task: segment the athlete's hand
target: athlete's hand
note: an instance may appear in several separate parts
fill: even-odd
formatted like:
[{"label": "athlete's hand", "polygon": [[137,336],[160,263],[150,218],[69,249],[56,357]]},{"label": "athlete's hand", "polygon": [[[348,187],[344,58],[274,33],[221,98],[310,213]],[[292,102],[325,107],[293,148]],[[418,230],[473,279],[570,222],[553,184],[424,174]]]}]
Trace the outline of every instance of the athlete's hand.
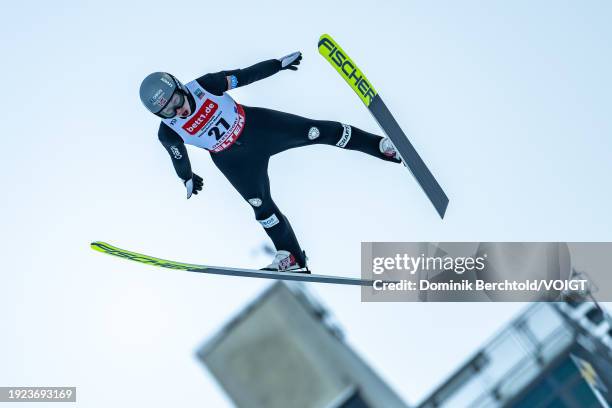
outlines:
[{"label": "athlete's hand", "polygon": [[191,194],[196,194],[196,196],[200,190],[201,192],[203,185],[203,179],[199,176],[197,174],[193,173],[192,178],[185,181],[184,182],[185,186],[187,190],[187,199],[188,199],[193,195]]},{"label": "athlete's hand", "polygon": [[295,71],[298,69],[297,65],[299,65],[302,58],[302,55],[300,51],[297,51],[293,53],[278,59],[281,63],[281,70],[283,70],[287,69]]}]

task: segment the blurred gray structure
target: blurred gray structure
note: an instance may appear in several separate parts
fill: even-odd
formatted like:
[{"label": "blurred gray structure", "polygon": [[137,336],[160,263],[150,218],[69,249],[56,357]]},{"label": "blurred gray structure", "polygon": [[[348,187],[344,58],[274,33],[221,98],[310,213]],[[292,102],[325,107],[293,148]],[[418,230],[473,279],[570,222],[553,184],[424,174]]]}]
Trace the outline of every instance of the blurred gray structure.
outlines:
[{"label": "blurred gray structure", "polygon": [[408,407],[398,396],[345,342],[341,331],[331,320],[329,312],[299,284],[278,282],[270,287],[228,323],[212,338],[197,351],[197,356],[210,371],[237,407],[262,408],[405,408]]},{"label": "blurred gray structure", "polygon": [[424,401],[418,408],[436,408],[440,407],[469,408],[508,407],[519,408],[585,408],[608,407],[612,402],[612,320],[596,302],[569,299],[565,302],[533,304],[490,341]]}]

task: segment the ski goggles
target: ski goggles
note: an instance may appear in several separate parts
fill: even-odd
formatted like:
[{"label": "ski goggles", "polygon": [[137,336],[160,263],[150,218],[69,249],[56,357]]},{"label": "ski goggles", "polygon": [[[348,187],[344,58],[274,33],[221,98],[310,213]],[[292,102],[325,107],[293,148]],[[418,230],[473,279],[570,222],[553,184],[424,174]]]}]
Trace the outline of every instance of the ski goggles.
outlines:
[{"label": "ski goggles", "polygon": [[174,92],[168,103],[165,106],[158,114],[160,116],[164,118],[168,119],[172,118],[176,116],[176,110],[182,106],[185,101],[185,95],[181,90],[177,90],[179,91]]}]

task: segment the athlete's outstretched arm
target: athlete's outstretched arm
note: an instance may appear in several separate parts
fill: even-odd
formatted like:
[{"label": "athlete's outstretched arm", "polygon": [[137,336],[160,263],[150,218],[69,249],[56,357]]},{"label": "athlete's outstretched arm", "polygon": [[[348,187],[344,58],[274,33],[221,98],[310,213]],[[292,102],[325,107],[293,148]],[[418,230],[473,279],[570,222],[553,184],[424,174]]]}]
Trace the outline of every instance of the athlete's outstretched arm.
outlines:
[{"label": "athlete's outstretched arm", "polygon": [[244,69],[231,70],[208,74],[198,78],[197,81],[204,89],[214,94],[219,95],[228,90],[247,85],[275,74],[280,71],[285,69],[296,70],[302,58],[301,52],[295,52],[284,57],[277,59],[272,59],[264,61]]},{"label": "athlete's outstretched arm", "polygon": [[158,137],[161,143],[169,154],[175,170],[177,174],[182,180],[187,190],[187,198],[190,198],[192,194],[197,194],[202,189],[203,181],[201,177],[194,173],[192,171],[186,147],[183,140],[171,129],[166,124],[161,123],[158,133]]}]

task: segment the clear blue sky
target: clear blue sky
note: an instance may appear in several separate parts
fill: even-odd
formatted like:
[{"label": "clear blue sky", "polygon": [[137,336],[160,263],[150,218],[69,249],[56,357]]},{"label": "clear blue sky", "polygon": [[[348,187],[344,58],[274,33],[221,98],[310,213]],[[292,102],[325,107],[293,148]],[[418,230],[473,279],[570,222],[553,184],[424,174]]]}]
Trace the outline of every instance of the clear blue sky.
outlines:
[{"label": "clear blue sky", "polygon": [[[291,151],[272,159],[270,170],[274,198],[293,224],[317,272],[358,276],[360,241],[612,241],[610,106],[612,61],[610,55],[612,4],[606,1],[422,2],[406,1],[368,2],[186,2],[12,2],[4,6],[0,21],[2,64],[2,111],[10,117],[3,124],[1,243],[3,262],[0,284],[0,321],[4,322],[0,345],[0,385],[77,385],[82,406],[127,405],[126,400],[151,407],[182,406],[226,407],[224,394],[193,358],[193,350],[269,283],[264,281],[206,276],[147,268],[96,254],[87,247],[91,240],[103,240],[164,257],[200,263],[256,267],[268,261],[257,251],[265,237],[250,210],[213,166],[205,151],[190,150],[193,167],[205,180],[205,191],[189,202],[165,152],[156,139],[157,120],[141,106],[137,94],[140,80],[151,71],[167,70],[186,82],[206,72],[237,68],[302,49],[305,57],[298,73],[285,72],[231,94],[241,103],[278,109],[315,118],[341,120],[375,133],[379,130],[359,100],[316,52],[318,35],[329,32],[364,69],[452,200],[443,223],[407,171],[365,156],[328,147],[314,147]],[[312,285],[312,289],[333,310],[347,332],[350,343],[410,402],[416,402],[522,307],[514,304],[362,304],[353,288]]]}]

